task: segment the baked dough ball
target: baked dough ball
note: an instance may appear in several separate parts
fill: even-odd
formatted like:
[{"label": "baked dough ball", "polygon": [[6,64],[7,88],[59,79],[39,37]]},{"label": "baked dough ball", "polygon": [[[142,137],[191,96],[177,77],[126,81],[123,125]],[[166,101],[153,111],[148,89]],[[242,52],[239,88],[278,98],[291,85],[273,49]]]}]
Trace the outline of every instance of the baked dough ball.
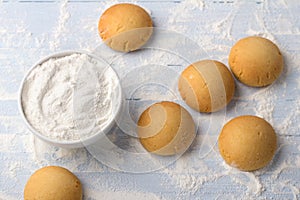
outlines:
[{"label": "baked dough ball", "polygon": [[220,62],[212,60],[202,60],[204,61],[199,61],[187,67],[182,73],[179,79],[178,85],[179,91],[184,101],[192,108],[198,111],[203,112],[213,112],[218,111],[226,106],[230,102],[234,95],[235,90],[235,86],[234,79],[228,68]]},{"label": "baked dough ball", "polygon": [[239,40],[232,48],[230,52],[229,59],[229,64],[232,71],[238,80],[245,84],[249,86],[258,87],[266,86],[274,82],[280,75],[283,69],[283,57],[278,48],[274,43],[267,39],[260,37],[253,36]]},{"label": "baked dough ball", "polygon": [[182,153],[188,149],[196,135],[195,130],[195,125],[193,120],[190,114],[184,108],[177,104],[172,102],[160,102],[152,105],[145,110],[141,115],[138,121],[138,135],[141,143],[147,151],[160,155],[173,155],[178,153]]},{"label": "baked dough ball", "polygon": [[137,50],[146,43],[149,39],[152,33],[152,28],[153,24],[150,16],[144,9],[134,4],[123,3],[114,5],[105,11],[100,18],[98,26],[98,30],[101,37],[108,46],[117,51],[127,52]]},{"label": "baked dough ball", "polygon": [[218,141],[219,151],[226,163],[241,170],[246,171],[251,171],[259,169],[264,167],[270,162],[274,155],[277,147],[277,138],[274,130],[268,122],[261,118],[254,116],[240,116],[229,121],[223,128],[219,136]]},{"label": "baked dough ball", "polygon": [[82,187],[80,182],[78,178],[72,173],[68,170],[64,168],[56,166],[47,166],[49,167],[44,167],[36,171],[29,179],[25,187],[24,192],[24,200],[82,200]]}]

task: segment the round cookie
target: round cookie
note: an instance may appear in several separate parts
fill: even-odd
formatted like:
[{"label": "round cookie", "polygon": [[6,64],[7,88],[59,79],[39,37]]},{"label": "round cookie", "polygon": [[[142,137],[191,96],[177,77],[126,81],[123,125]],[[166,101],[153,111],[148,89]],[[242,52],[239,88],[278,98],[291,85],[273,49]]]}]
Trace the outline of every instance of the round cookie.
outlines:
[{"label": "round cookie", "polygon": [[78,178],[72,173],[68,170],[64,168],[56,166],[47,166],[49,167],[44,167],[36,171],[29,179],[25,187],[24,192],[24,200],[82,200],[82,187],[80,182]]},{"label": "round cookie", "polygon": [[127,3],[120,3],[112,6],[105,11],[100,18],[98,25],[98,29],[100,36],[107,45],[113,49],[117,51],[126,52],[137,50],[147,42],[151,36],[152,32],[152,28],[153,24],[150,15],[142,8],[136,5]]},{"label": "round cookie", "polygon": [[145,110],[141,115],[138,121],[138,135],[141,143],[146,150],[152,153],[160,155],[172,155],[182,153],[188,149],[196,135],[194,122],[190,114],[184,108],[177,104],[172,102],[160,102],[152,105]]},{"label": "round cookie", "polygon": [[283,57],[278,47],[271,41],[261,37],[253,36],[251,37],[247,37],[240,40],[233,46],[230,52],[229,59],[229,64],[232,71],[238,80],[245,84],[249,86],[256,87],[261,87],[269,85],[275,81],[280,75],[283,69]]},{"label": "round cookie", "polygon": [[192,108],[200,112],[206,112],[206,113],[218,111],[225,107],[231,100],[233,98],[235,90],[235,86],[234,79],[228,68],[222,63],[214,60],[203,60],[192,64],[185,69],[181,74],[178,84],[179,91],[184,101]]},{"label": "round cookie", "polygon": [[272,159],[274,155],[277,148],[277,138],[274,130],[268,122],[261,118],[254,116],[241,116],[233,119],[226,124],[223,128],[219,136],[218,141],[219,151],[226,163],[243,171],[251,171],[259,169],[265,167]]}]

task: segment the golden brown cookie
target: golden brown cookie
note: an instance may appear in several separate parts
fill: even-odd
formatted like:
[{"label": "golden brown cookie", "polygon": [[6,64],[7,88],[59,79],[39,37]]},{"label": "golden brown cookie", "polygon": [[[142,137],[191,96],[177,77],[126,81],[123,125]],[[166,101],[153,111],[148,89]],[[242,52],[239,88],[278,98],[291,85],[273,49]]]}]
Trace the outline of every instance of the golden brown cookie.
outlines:
[{"label": "golden brown cookie", "polygon": [[233,46],[230,52],[229,59],[229,64],[232,71],[238,80],[247,85],[255,87],[260,87],[269,85],[275,81],[280,75],[283,69],[283,57],[278,47],[271,41],[261,37],[254,36],[250,37],[247,37],[240,40]]},{"label": "golden brown cookie", "polygon": [[195,125],[193,120],[190,114],[184,108],[177,104],[172,102],[160,102],[152,105],[145,110],[141,115],[138,121],[138,134],[141,143],[147,151],[160,155],[173,155],[178,153],[182,153],[188,149],[192,142],[195,137]]},{"label": "golden brown cookie", "polygon": [[235,85],[234,80],[232,75],[226,66],[220,62],[212,60],[203,60],[192,64],[185,69],[182,73],[179,79],[178,85],[179,91],[184,101],[192,108],[200,112],[213,112],[218,111],[226,106],[230,102],[234,95],[235,89]]},{"label": "golden brown cookie", "polygon": [[105,11],[100,18],[98,26],[98,30],[101,37],[106,44],[113,49],[117,51],[127,52],[137,50],[146,43],[149,39],[152,33],[152,28],[153,24],[150,15],[142,8],[136,5],[132,4],[125,3],[121,3],[112,6]]},{"label": "golden brown cookie", "polygon": [[82,187],[80,182],[78,178],[72,173],[68,170],[64,168],[56,166],[47,166],[49,167],[44,167],[36,171],[29,179],[25,187],[24,192],[24,200],[82,200]]},{"label": "golden brown cookie", "polygon": [[228,122],[223,128],[219,136],[218,141],[219,150],[221,155],[226,163],[241,170],[246,171],[251,171],[259,169],[265,167],[272,159],[274,155],[277,148],[277,138],[274,130],[268,122],[261,118],[255,116],[251,116],[243,116],[237,117]]}]

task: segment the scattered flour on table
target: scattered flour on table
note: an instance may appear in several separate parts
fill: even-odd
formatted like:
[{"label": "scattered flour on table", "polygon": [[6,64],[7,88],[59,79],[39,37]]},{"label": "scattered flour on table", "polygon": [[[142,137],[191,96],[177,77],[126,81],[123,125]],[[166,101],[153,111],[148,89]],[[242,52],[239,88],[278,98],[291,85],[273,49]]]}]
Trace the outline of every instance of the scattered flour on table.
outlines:
[{"label": "scattered flour on table", "polygon": [[101,199],[110,200],[121,200],[119,199],[126,200],[163,200],[162,198],[157,196],[154,194],[148,192],[146,193],[134,191],[127,190],[125,191],[97,191],[89,189],[88,188],[85,192],[87,195],[86,199],[95,200]]},{"label": "scattered flour on table", "polygon": [[69,0],[63,0],[61,4],[60,5],[59,15],[58,19],[58,23],[56,29],[53,30],[54,34],[54,36],[53,40],[51,40],[49,44],[50,44],[50,49],[52,50],[56,50],[59,46],[60,42],[62,38],[62,34],[66,32],[67,31],[66,26],[67,21],[68,21],[71,16],[67,9],[68,1]]},{"label": "scattered flour on table", "polygon": [[[170,177],[172,185],[174,184],[177,187],[182,191],[193,195],[197,193],[198,191],[205,190],[205,184],[210,183],[218,184],[219,180],[225,177],[229,177],[236,184],[245,186],[246,189],[244,195],[251,196],[255,196],[261,194],[264,190],[264,188],[260,181],[258,177],[252,173],[247,172],[243,172],[229,166],[220,160],[218,161],[222,163],[221,165],[216,164],[213,169],[208,166],[206,161],[199,158],[193,159],[187,158],[185,155],[175,162],[175,168],[167,168],[163,171]],[[209,155],[209,157],[216,156],[214,152],[214,155]],[[168,180],[166,180],[166,184],[170,184]],[[197,155],[191,155],[195,157]]]},{"label": "scattered flour on table", "polygon": [[[112,108],[112,103],[110,98],[116,83],[113,79],[113,70],[105,70],[104,74],[97,72],[96,78],[94,83],[92,72],[84,73],[88,70],[92,70],[98,65],[98,61],[85,54],[72,54],[72,55],[48,60],[33,69],[26,78],[22,92],[22,107],[29,123],[39,132],[43,135],[49,138],[60,141],[74,141],[82,139],[91,135],[102,129],[111,120]],[[83,130],[80,134],[77,130]]]},{"label": "scattered flour on table", "polygon": [[15,196],[11,196],[4,193],[5,192],[0,191],[0,199],[2,200],[6,199],[4,200],[14,200],[17,198]]}]

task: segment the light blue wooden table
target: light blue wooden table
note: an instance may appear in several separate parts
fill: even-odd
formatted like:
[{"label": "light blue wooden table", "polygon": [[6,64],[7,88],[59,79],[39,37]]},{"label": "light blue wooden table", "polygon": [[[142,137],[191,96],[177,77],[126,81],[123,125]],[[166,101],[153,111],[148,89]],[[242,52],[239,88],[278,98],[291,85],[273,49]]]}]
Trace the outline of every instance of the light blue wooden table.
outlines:
[{"label": "light blue wooden table", "polygon": [[[300,199],[300,90],[300,4],[298,0],[258,0],[254,1],[222,0],[193,0],[189,1],[175,0],[142,0],[133,2],[144,7],[150,12],[156,27],[176,32],[199,46],[209,58],[228,63],[228,56],[231,46],[240,38],[251,35],[261,35],[274,41],[280,48],[284,56],[285,64],[284,72],[278,81],[269,87],[257,89],[247,87],[237,82],[237,91],[234,99],[225,111],[210,115],[199,114],[189,109],[198,125],[198,135],[190,150],[168,167],[147,173],[129,173],[116,170],[98,161],[85,149],[67,150],[50,146],[34,138],[21,119],[18,109],[18,91],[23,76],[36,61],[48,54],[64,50],[79,49],[94,51],[97,46],[103,47],[97,31],[97,23],[102,12],[117,1],[112,2],[83,0],[58,1],[46,0],[2,0],[0,4],[0,200],[22,199],[24,185],[33,172],[43,166],[56,165],[65,167],[75,173],[83,183],[84,199],[241,199]],[[215,145],[218,132],[227,120],[243,114],[251,114],[263,117],[273,125],[279,138],[279,148],[272,163],[264,169],[251,173],[241,172],[226,166],[221,158]],[[151,57],[137,53],[126,55],[112,65],[130,89],[130,71],[145,65],[149,67],[148,72],[154,74],[150,82],[160,77],[165,80],[170,79],[171,92],[166,94],[164,90],[154,92],[150,85],[143,89],[143,81],[147,81],[147,76],[137,77],[137,87],[125,94],[124,101],[128,102],[129,108],[135,110],[137,106],[159,100],[159,98],[176,101],[188,109],[182,100],[176,96],[176,87],[171,87],[177,77],[170,77],[166,70],[179,72],[185,68],[186,63],[170,54],[161,55],[154,52]],[[110,139],[129,151],[135,151],[135,140],[114,130],[110,134]],[[112,151],[107,157],[111,156],[119,159],[120,163],[114,163],[108,160],[105,164],[115,164],[130,171],[130,166],[138,168],[141,164],[138,160],[118,155]],[[158,65],[162,66],[162,71],[157,70]],[[133,112],[132,117],[136,118],[137,113]]]}]

